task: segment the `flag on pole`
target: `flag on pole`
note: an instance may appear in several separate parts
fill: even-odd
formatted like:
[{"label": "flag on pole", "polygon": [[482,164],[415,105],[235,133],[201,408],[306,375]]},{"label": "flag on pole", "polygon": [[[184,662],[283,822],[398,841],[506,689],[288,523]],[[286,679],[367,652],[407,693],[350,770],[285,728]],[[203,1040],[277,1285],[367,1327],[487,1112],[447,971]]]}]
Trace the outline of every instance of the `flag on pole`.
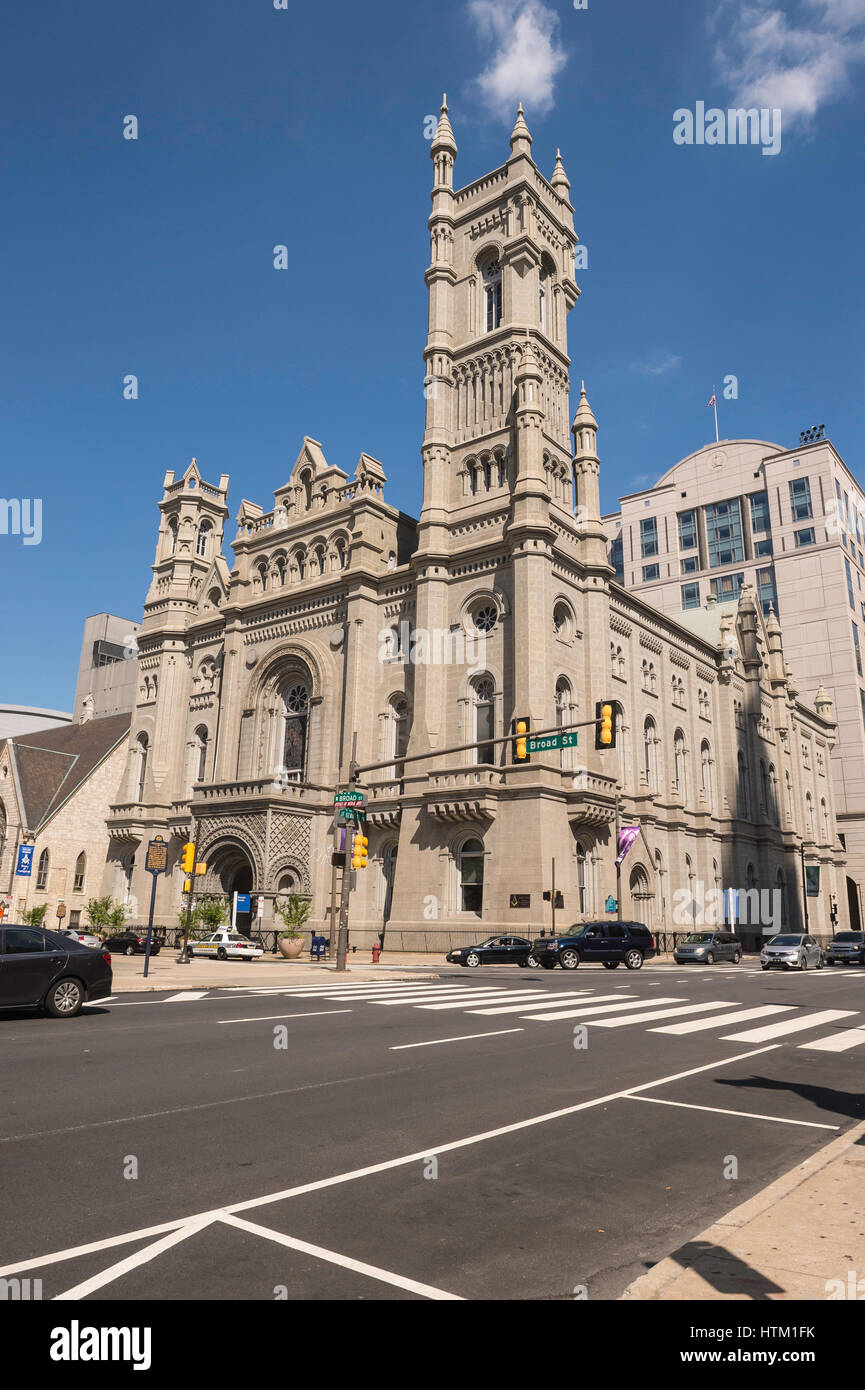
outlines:
[{"label": "flag on pole", "polygon": [[708,404],[707,408],[713,408],[716,404],[716,395],[713,391],[713,394]]},{"label": "flag on pole", "polygon": [[618,835],[617,856],[615,861],[616,865],[620,865],[627,855],[634,842],[640,834],[640,824],[632,826],[624,826],[620,828]]}]

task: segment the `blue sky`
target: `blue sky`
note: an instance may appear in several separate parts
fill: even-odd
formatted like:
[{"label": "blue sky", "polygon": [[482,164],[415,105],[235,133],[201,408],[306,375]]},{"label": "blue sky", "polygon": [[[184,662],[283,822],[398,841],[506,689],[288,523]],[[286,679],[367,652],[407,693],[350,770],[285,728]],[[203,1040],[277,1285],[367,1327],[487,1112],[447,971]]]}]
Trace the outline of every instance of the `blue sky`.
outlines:
[{"label": "blue sky", "polygon": [[[598,425],[605,509],[714,437],[709,395],[729,373],[738,377],[739,400],[720,403],[721,437],[757,437],[793,446],[800,430],[819,422],[862,479],[862,265],[865,0],[752,0],[752,4],[587,0],[442,0],[434,7],[384,1],[274,7],[273,0],[151,0],[147,5],[18,3],[6,17],[0,58],[2,311],[2,496],[43,499],[42,544],[2,534],[1,701],[70,709],[84,617],[104,609],[138,619],[151,573],[163,473],[196,457],[208,479],[230,473],[232,519],[243,497],[270,507],[307,434],[322,441],[329,461],[352,473],[362,449],[385,463],[389,501],[416,515],[421,497],[420,453],[431,164],[423,126],[447,89],[461,186],[505,161],[517,100],[523,99],[539,168],[549,176],[561,145],[588,265],[577,274],[583,294],[569,320],[573,381],[585,377]],[[773,157],[750,145],[674,145],[673,111],[697,105],[781,107],[783,148]],[[292,269],[273,270],[273,245],[290,247]],[[139,376],[139,400],[122,399],[125,374]],[[139,139],[123,140],[123,117],[138,116]]]}]

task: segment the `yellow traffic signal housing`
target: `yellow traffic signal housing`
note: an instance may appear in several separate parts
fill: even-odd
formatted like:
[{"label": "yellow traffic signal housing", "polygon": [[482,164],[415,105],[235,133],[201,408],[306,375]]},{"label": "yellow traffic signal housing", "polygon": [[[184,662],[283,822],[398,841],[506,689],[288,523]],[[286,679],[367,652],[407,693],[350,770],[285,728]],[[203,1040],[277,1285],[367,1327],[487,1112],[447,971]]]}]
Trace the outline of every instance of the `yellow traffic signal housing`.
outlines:
[{"label": "yellow traffic signal housing", "polygon": [[367,867],[368,853],[368,838],[363,834],[359,832],[353,836],[352,849],[352,868],[356,870]]},{"label": "yellow traffic signal housing", "polygon": [[616,746],[616,728],[617,712],[615,704],[609,701],[596,703],[596,748],[603,749]]},{"label": "yellow traffic signal housing", "polygon": [[192,887],[192,883],[190,879],[186,879],[184,882],[183,892],[188,894],[191,893]]},{"label": "yellow traffic signal housing", "polygon": [[527,746],[527,738],[531,731],[531,722],[529,717],[521,717],[512,722],[512,732],[515,736],[513,743],[513,761],[531,761]]},{"label": "yellow traffic signal housing", "polygon": [[195,872],[197,876],[204,876],[207,872],[207,862],[198,862],[195,866]]},{"label": "yellow traffic signal housing", "polygon": [[184,844],[180,862],[183,872],[187,874],[192,874],[194,870],[196,846],[194,842],[188,842]]}]

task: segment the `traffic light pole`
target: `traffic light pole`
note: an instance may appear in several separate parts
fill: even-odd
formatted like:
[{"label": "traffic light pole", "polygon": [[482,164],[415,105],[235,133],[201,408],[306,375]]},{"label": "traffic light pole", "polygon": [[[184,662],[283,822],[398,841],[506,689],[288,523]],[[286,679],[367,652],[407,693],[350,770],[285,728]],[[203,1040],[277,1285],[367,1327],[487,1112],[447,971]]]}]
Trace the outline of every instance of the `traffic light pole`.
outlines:
[{"label": "traffic light pole", "polygon": [[195,874],[195,860],[197,856],[197,834],[196,825],[193,818],[192,823],[192,834],[191,843],[195,845],[190,881],[190,890],[187,896],[187,909],[183,943],[178,963],[185,964],[191,963],[188,951],[188,944],[191,927],[192,911],[192,904]]},{"label": "traffic light pole", "polygon": [[[348,834],[346,833],[345,859],[342,876],[337,936],[336,972],[342,973],[347,970],[348,937],[350,881],[350,874],[353,872],[348,848]],[[357,734],[355,731],[353,738],[352,759],[349,765],[349,783],[354,784],[357,779],[358,770],[355,758],[357,746]]]}]

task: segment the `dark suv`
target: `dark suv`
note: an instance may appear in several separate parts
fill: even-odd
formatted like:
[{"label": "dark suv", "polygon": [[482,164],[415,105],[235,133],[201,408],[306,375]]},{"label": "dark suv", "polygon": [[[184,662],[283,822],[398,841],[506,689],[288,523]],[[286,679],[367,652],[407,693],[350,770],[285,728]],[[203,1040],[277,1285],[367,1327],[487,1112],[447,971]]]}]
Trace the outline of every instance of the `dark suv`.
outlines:
[{"label": "dark suv", "polygon": [[582,962],[602,962],[609,969],[615,968],[622,962],[630,969],[640,969],[645,960],[656,955],[655,942],[647,927],[640,922],[614,922],[598,921],[575,924],[557,935],[534,940],[531,955],[543,968],[552,969],[557,964],[568,970],[576,969]]},{"label": "dark suv", "polygon": [[827,963],[833,966],[837,964],[854,964],[865,965],[865,933],[859,932],[842,932],[837,934],[826,949],[825,958]]}]

